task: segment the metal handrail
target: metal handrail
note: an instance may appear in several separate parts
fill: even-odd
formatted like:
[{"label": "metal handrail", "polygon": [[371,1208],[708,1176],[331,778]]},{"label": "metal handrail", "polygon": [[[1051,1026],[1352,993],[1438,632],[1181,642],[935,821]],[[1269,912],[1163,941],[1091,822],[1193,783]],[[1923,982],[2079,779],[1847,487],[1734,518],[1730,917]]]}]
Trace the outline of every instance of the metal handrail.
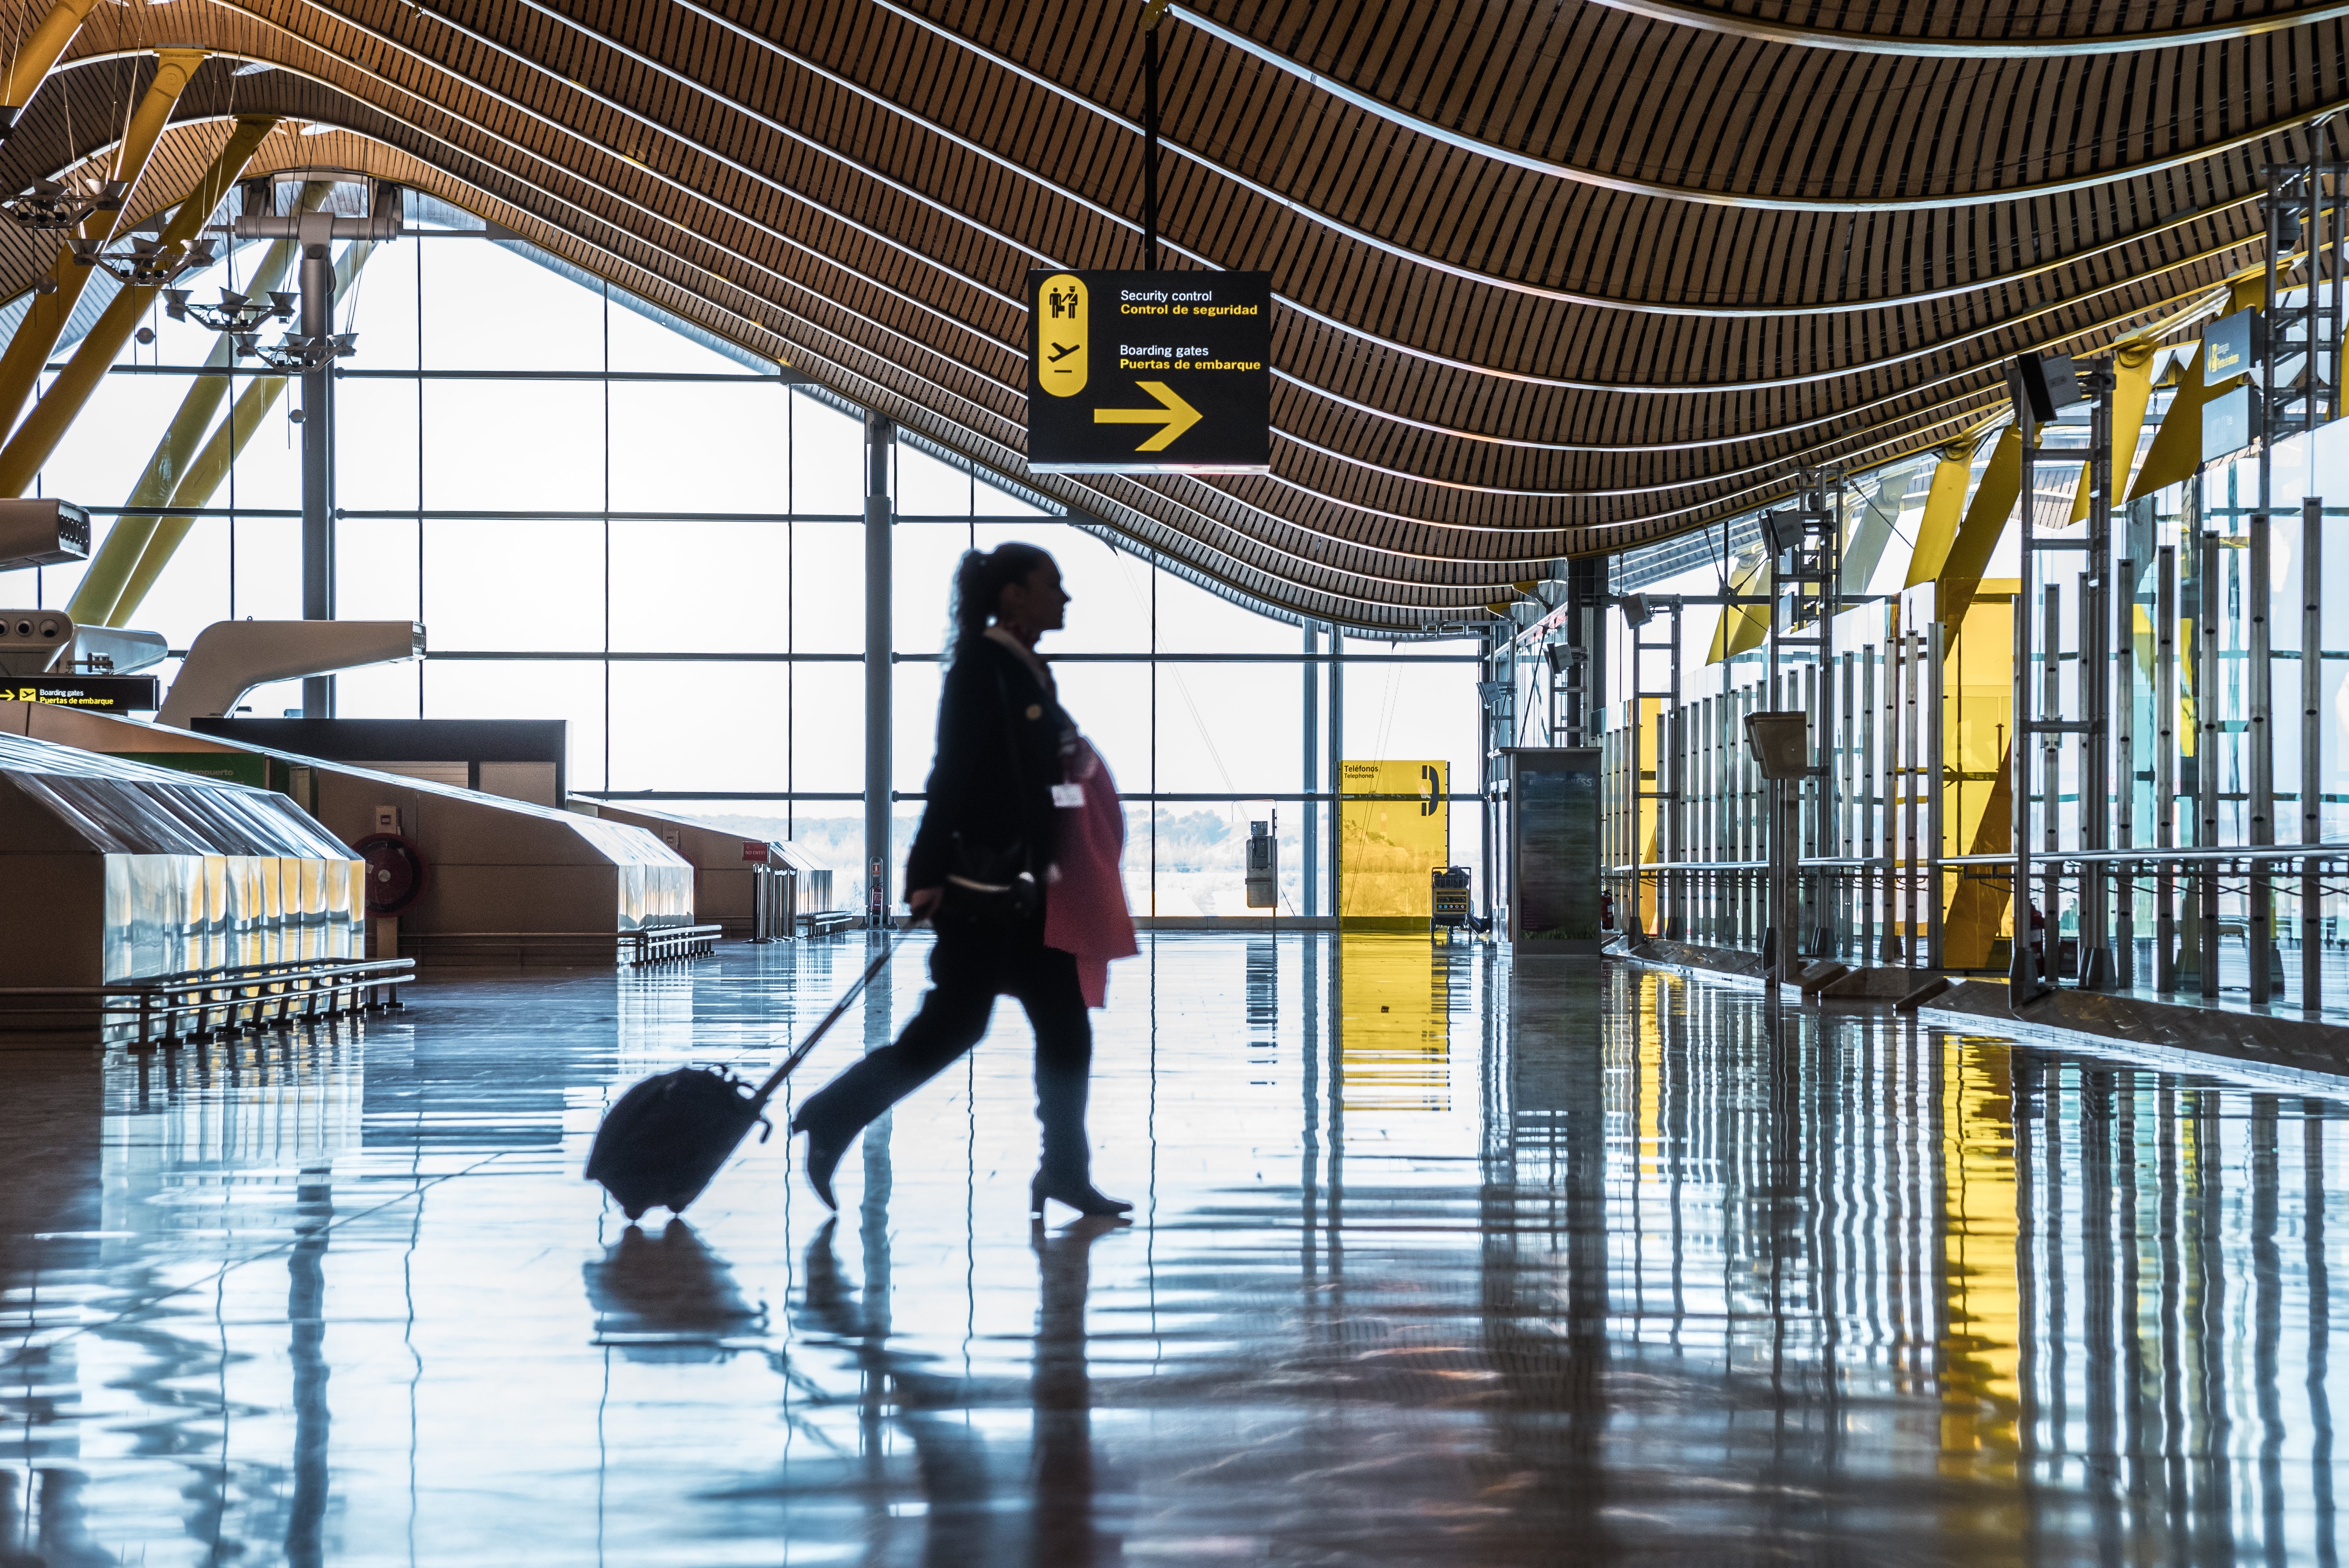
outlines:
[{"label": "metal handrail", "polygon": [[[2349,843],[2287,844],[2273,845],[2197,847],[2161,849],[2150,847],[2098,851],[2033,850],[2034,863],[2200,863],[2240,861],[2349,860]],[[1604,873],[1622,876],[1674,872],[1727,872],[1767,871],[1767,861],[1651,861],[1605,867]],[[1797,863],[1804,870],[1861,870],[1910,867],[1913,863],[1896,856],[1869,857],[1806,857]],[[1937,867],[2012,867],[2016,857],[2011,852],[1921,857],[1912,866],[1928,872]]]},{"label": "metal handrail", "polygon": [[[2250,860],[2271,861],[2312,860],[2327,861],[2349,859],[2349,844],[2322,842],[2239,846],[2145,848],[2097,851],[2033,850],[2031,859],[2041,865],[2049,861],[2086,863],[2158,862],[2199,863]],[[1937,863],[1949,866],[1990,866],[2011,868],[2017,858],[2011,851],[2006,853],[1940,857]]]},{"label": "metal handrail", "polygon": [[708,924],[639,927],[616,934],[620,942],[634,945],[633,963],[659,962],[669,958],[698,955],[695,951],[669,951],[675,949],[710,951],[722,934],[722,925]]},{"label": "metal handrail", "polygon": [[[377,1004],[358,999],[366,993],[383,993],[389,1006],[399,1007],[396,988],[415,980],[413,959],[319,959],[280,961],[132,978],[93,985],[0,987],[0,999],[58,998],[56,1006],[20,1005],[0,1007],[0,1030],[22,1016],[97,1016],[101,1031],[112,1021],[137,1019],[134,1044],[153,1038],[160,1023],[165,1045],[177,1045],[181,1019],[192,1015],[195,1025],[189,1037],[202,1040],[216,1031],[233,1032],[246,1026],[239,1016],[250,1010],[252,1027],[272,1021],[288,1026],[297,1018],[330,1017]],[[345,993],[354,999],[347,1007],[338,1003]]]}]

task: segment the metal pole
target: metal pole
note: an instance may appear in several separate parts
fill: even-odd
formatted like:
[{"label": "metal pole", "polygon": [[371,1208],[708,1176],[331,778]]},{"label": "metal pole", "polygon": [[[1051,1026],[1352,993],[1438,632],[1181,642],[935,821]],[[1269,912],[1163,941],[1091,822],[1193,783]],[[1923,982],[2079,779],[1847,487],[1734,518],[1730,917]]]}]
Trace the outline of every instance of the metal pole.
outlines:
[{"label": "metal pole", "polygon": [[2035,560],[2032,545],[2033,528],[2035,425],[2026,400],[2017,397],[2015,415],[2021,436],[2021,489],[2019,578],[2013,604],[2014,721],[2010,752],[2013,871],[2010,983],[2012,1003],[2025,1002],[2039,994],[2044,979],[2033,964],[2029,941],[2032,903],[2030,841],[2033,784],[2033,686],[2029,669],[2034,643],[2032,627],[2035,592]]},{"label": "metal pole", "polygon": [[[2302,706],[2300,768],[2301,842],[2313,845],[2322,841],[2323,670],[2322,664],[2323,501],[2313,494],[2302,501],[2302,561],[2301,697]],[[2313,1020],[2323,1006],[2322,888],[2316,861],[2305,859],[2301,864],[2301,923],[2302,1008]]]},{"label": "metal pole", "polygon": [[[2222,731],[2219,710],[2219,637],[2216,611],[2222,601],[2219,584],[2220,552],[2217,533],[2202,530],[2199,499],[2189,515],[2197,524],[2196,693],[2199,727],[2196,791],[2199,818],[2198,847],[2211,848],[2218,844],[2220,814],[2218,754]],[[2219,954],[2220,870],[2215,861],[2199,863],[2199,977],[2200,995],[2214,1000],[2220,994]],[[2199,474],[2189,481],[2189,495],[2199,498],[2202,480]]]},{"label": "metal pole", "polygon": [[[1798,786],[1797,798],[1805,802],[1796,852],[1798,857],[1816,858],[1822,855],[1822,825],[1826,805],[1828,769],[1820,765]],[[1822,677],[1827,673],[1823,663],[1813,663],[1803,669],[1800,684],[1807,732],[1812,738],[1811,755],[1823,761],[1833,738],[1828,732],[1826,697]],[[1804,939],[1801,950],[1815,956],[1828,956],[1830,951],[1818,942],[1820,921],[1819,878],[1815,874],[1797,877],[1798,899],[1807,906],[1800,934]]]},{"label": "metal pole", "polygon": [[[2113,781],[2115,795],[2115,847],[2126,850],[2137,847],[2135,811],[2138,749],[2136,721],[2135,620],[2141,563],[2134,557],[2139,542],[2132,527],[2126,553],[2117,562],[2112,603],[2116,619],[2111,622],[2115,657],[2112,663],[2112,731],[2116,759]],[[2135,861],[2118,863],[2114,895],[2114,985],[2122,991],[2133,988],[2139,980],[2136,959],[2135,903],[2137,879]],[[2106,490],[2102,503],[2109,507],[2110,439],[2105,449]]]},{"label": "metal pole", "polygon": [[[1302,638],[1306,660],[1302,667],[1302,789],[1309,797],[1318,791],[1319,707],[1319,700],[1318,629],[1309,622],[1304,625]],[[1316,913],[1320,868],[1318,862],[1319,803],[1308,799],[1299,816],[1302,903],[1300,913],[1309,917]],[[1481,737],[1488,728],[1480,697],[1478,724]],[[1481,674],[1490,677],[1490,642]],[[1488,859],[1486,875],[1488,899],[1491,868]]]},{"label": "metal pole", "polygon": [[865,576],[865,700],[864,841],[867,926],[884,929],[894,903],[889,895],[893,780],[893,551],[890,461],[895,440],[894,422],[878,414],[867,414],[867,477],[864,514]]},{"label": "metal pole", "polygon": [[1903,882],[1904,965],[1912,969],[1920,967],[1923,957],[1923,904],[1925,852],[1922,837],[1929,787],[1924,774],[1923,713],[1920,705],[1925,645],[1922,634],[1908,633],[1903,634],[1905,708],[1902,758],[1907,797],[1903,847],[1908,871]]},{"label": "metal pole", "polygon": [[[336,613],[332,360],[323,360],[302,373],[302,562],[303,619],[333,620]],[[302,334],[323,352],[333,333],[335,279],[331,239],[304,237],[300,267],[300,321]],[[313,719],[334,717],[336,694],[334,676],[307,676],[303,683],[303,713]],[[320,226],[331,229],[331,216]]]},{"label": "metal pole", "polygon": [[1943,922],[1944,891],[1941,860],[1946,849],[1943,839],[1944,693],[1945,629],[1941,622],[1929,622],[1924,632],[1926,663],[1925,766],[1926,810],[1925,855],[1926,927],[1925,966],[1939,971],[1943,965]]},{"label": "metal pole", "polygon": [[1154,16],[1144,26],[1144,89],[1143,236],[1144,267],[1156,271],[1160,264],[1158,183],[1159,141],[1159,80],[1160,55]]},{"label": "metal pole", "polygon": [[[1847,861],[1857,854],[1857,797],[1854,770],[1856,652],[1847,648],[1839,655],[1837,687],[1837,748],[1836,758],[1838,806],[1834,854]],[[1864,949],[1856,948],[1851,893],[1857,882],[1847,871],[1839,871],[1837,874],[1837,957],[1864,955]]]},{"label": "metal pole", "polygon": [[[2176,847],[2177,773],[2178,753],[2176,727],[2179,710],[2176,648],[2178,609],[2177,549],[2167,544],[2157,547],[2155,617],[2156,685],[2154,720],[2154,797],[2156,847],[2165,851]],[[2158,993],[2169,994],[2177,990],[2178,972],[2173,863],[2165,856],[2158,861],[2155,896],[2155,984]]]},{"label": "metal pole", "polygon": [[[2059,915],[2061,864],[2054,856],[2059,848],[2060,757],[2063,731],[2044,730],[2041,768],[2043,846],[2050,854],[2042,871],[2043,909],[2046,935],[2041,956],[2043,982],[2052,985],[2061,976]],[[2043,587],[2041,667],[2042,716],[2050,718],[2060,709],[2060,584],[2050,583]]]},{"label": "metal pole", "polygon": [[[2112,569],[2110,484],[2115,366],[2099,364],[2085,377],[2091,396],[2091,445],[2086,479],[2090,489],[2088,569],[2082,577],[2076,673],[2080,716],[2085,725],[2079,749],[2079,841],[2083,850],[2103,850],[2111,846],[2110,814],[2115,801],[2127,799],[2125,783],[2117,792],[2111,773],[2110,708],[2106,696],[2111,678],[2112,605],[2124,598],[2111,591],[2108,574]],[[2083,989],[2113,989],[2115,967],[2107,913],[2108,868],[2089,861],[2081,868],[2079,979]]]},{"label": "metal pole", "polygon": [[1869,863],[1862,873],[1860,898],[1861,941],[1858,951],[1863,963],[1873,963],[1881,955],[1878,944],[1878,817],[1880,769],[1877,741],[1877,648],[1871,645],[1861,648],[1859,706],[1860,829],[1858,855]]},{"label": "metal pole", "polygon": [[1902,766],[1900,686],[1906,654],[1906,636],[1896,633],[1888,639],[1885,658],[1883,750],[1886,799],[1883,892],[1885,936],[1880,960],[1886,964],[1908,964],[1902,920],[1904,878],[1908,872],[1902,850],[1901,819],[1907,803],[1908,778]]},{"label": "metal pole", "polygon": [[[2248,734],[2250,788],[2248,842],[2263,847],[2276,842],[2274,820],[2273,727],[2270,721],[2272,678],[2271,624],[2271,443],[2262,442],[2259,460],[2260,496],[2251,516],[2243,601],[2248,618]],[[2272,888],[2268,861],[2251,861],[2246,931],[2249,1001],[2259,1006],[2271,1001],[2272,934]],[[2311,407],[2318,391],[2313,385],[2314,344],[2311,344],[2310,386],[2305,395]]]},{"label": "metal pole", "polygon": [[1800,779],[1774,786],[1779,793],[1781,810],[1776,841],[1782,847],[1777,857],[1781,878],[1777,911],[1779,979],[1784,983],[1796,983],[1804,968],[1797,938],[1801,916],[1798,859],[1801,852],[1802,803],[1805,783]]},{"label": "metal pole", "polygon": [[[1343,696],[1343,636],[1336,622],[1329,623],[1330,659],[1328,664],[1327,765],[1328,789],[1330,795],[1328,823],[1328,903],[1333,922],[1342,914],[1341,805],[1344,701]],[[1510,676],[1514,679],[1514,659]]]},{"label": "metal pole", "polygon": [[[1690,859],[1685,841],[1691,814],[1688,807],[1687,726],[1682,707],[1682,610],[1676,603],[1671,608],[1669,754],[1671,770],[1666,804],[1670,823],[1669,853],[1663,857],[1671,865]],[[1687,883],[1683,873],[1667,870],[1664,883],[1668,900],[1668,920],[1661,934],[1671,940],[1687,940]]]}]

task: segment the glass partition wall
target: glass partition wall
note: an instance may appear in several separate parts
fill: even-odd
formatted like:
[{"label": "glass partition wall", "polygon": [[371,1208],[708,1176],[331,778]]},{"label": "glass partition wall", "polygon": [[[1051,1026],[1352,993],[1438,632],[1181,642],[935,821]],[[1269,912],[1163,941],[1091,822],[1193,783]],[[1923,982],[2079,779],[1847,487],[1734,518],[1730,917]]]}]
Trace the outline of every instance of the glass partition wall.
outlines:
[{"label": "glass partition wall", "polygon": [[[564,719],[574,793],[627,799],[802,844],[852,899],[863,854],[864,423],[858,409],[450,207],[410,192],[403,238],[342,247],[337,327],[357,335],[336,376],[336,614],[344,618],[416,619],[428,627],[428,657],[337,676],[338,716]],[[1330,634],[1234,602],[911,438],[893,446],[895,863],[901,865],[927,774],[951,573],[962,551],[1019,538],[1054,552],[1074,594],[1066,631],[1047,640],[1066,704],[1107,760],[1128,804],[1132,906],[1170,916],[1243,915],[1245,849],[1252,821],[1278,821],[1281,915],[1327,914],[1328,728],[1335,684],[1348,757],[1436,759],[1473,780],[1478,745],[1474,644],[1343,641],[1344,676],[1331,681]],[[213,620],[301,616],[299,389],[239,360],[211,429],[234,458],[123,624],[162,633],[176,651]],[[113,526],[219,340],[158,308],[75,423],[38,480]],[[266,247],[248,242],[182,287],[252,289]],[[22,573],[10,592],[50,606],[70,601],[83,568]],[[1452,805],[1454,861],[1477,863],[1478,821],[1473,799]],[[301,709],[299,682],[255,689],[245,705],[262,717]]]},{"label": "glass partition wall", "polygon": [[[2336,1009],[2349,1003],[2349,943],[2339,924],[2349,843],[2349,553],[2336,520],[2349,515],[2349,422],[2338,421],[2204,460],[2198,344],[2189,339],[2155,349],[2142,428],[2114,452],[2111,519],[2099,540],[2083,494],[2091,407],[2076,406],[2043,428],[2028,470],[2015,428],[1995,418],[1942,448],[1831,481],[1842,596],[1823,650],[1794,640],[1755,515],[1615,558],[1601,620],[1591,715],[1609,751],[1609,879],[1621,928],[1752,951],[1763,943],[1766,794],[1750,762],[1742,719],[1757,708],[1799,709],[1809,715],[1815,774],[1800,787],[1802,956],[2002,975],[2014,966],[2013,770],[2018,693],[2030,698],[2033,755],[2028,941],[2042,979]],[[1521,729],[1560,726],[1568,682],[1541,656],[1547,635],[1526,634],[1498,656]],[[2025,521],[2036,542],[2028,646],[2018,657],[2015,623]],[[2307,497],[2329,542],[2303,537]],[[1650,619],[1635,628],[1622,607],[1636,593]],[[2268,469],[2265,537],[2257,529],[2263,462]]]}]

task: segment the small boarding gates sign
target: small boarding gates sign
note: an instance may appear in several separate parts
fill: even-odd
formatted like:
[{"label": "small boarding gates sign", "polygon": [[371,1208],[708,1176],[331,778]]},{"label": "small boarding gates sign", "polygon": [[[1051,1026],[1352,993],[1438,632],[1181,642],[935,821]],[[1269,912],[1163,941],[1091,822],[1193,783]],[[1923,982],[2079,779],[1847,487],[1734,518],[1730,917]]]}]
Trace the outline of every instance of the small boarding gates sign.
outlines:
[{"label": "small boarding gates sign", "polygon": [[0,702],[20,702],[74,707],[102,713],[154,712],[160,707],[159,680],[151,676],[43,676],[35,677],[0,676]]},{"label": "small boarding gates sign", "polygon": [[1270,470],[1269,400],[1270,278],[1261,272],[1040,271],[1030,272],[1029,463],[1036,471],[1087,473],[1247,473]]}]

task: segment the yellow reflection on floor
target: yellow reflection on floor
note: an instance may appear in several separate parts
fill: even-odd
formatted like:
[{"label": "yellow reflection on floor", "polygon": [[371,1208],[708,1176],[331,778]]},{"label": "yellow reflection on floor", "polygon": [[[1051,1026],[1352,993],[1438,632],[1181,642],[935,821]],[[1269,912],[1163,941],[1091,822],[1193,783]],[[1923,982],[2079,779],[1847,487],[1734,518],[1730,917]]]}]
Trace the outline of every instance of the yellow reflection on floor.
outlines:
[{"label": "yellow reflection on floor", "polygon": [[1345,1088],[1343,1104],[1347,1111],[1444,1109],[1449,1109],[1449,980],[1436,948],[1427,936],[1349,932],[1340,938],[1341,1044]]},{"label": "yellow reflection on floor", "polygon": [[2017,1198],[2010,1048],[2005,1042],[1952,1036],[1943,1041],[1943,1324],[1941,1338],[1942,1466],[1945,1472],[2008,1478],[2016,1475],[2020,1302],[2017,1271]]}]

